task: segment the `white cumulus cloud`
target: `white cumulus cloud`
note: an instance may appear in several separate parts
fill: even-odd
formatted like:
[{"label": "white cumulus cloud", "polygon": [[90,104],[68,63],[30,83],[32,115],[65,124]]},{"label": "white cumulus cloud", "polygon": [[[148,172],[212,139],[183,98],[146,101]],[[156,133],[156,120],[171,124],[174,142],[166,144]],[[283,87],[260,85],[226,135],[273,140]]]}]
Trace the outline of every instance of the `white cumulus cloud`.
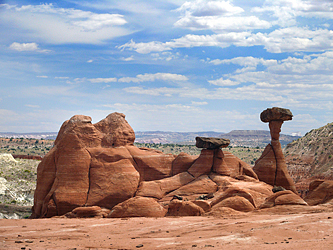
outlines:
[{"label": "white cumulus cloud", "polygon": [[123,27],[127,22],[122,14],[96,13],[91,11],[87,11],[71,8],[61,8],[57,7],[52,4],[28,5],[17,6],[5,4],[0,6],[2,10],[0,20],[17,28],[16,32],[19,36],[21,31],[30,31],[28,32],[22,32],[21,36],[29,37],[54,44],[74,43],[101,44],[106,40],[132,33],[130,30]]},{"label": "white cumulus cloud", "polygon": [[187,81],[188,79],[186,76],[177,74],[165,73],[161,73],[151,74],[145,73],[147,74],[140,74],[135,77],[124,77],[117,80],[120,82],[128,82],[126,83],[133,82],[137,83],[140,82],[149,82],[158,80],[169,81]]},{"label": "white cumulus cloud", "polygon": [[36,43],[23,43],[13,42],[9,47],[10,49],[15,50],[21,52],[27,51],[34,52],[38,52],[42,53],[49,52],[49,50],[41,49],[40,49],[38,44]]},{"label": "white cumulus cloud", "polygon": [[117,78],[95,78],[91,79],[88,79],[88,81],[90,81],[92,83],[104,83],[117,82]]}]

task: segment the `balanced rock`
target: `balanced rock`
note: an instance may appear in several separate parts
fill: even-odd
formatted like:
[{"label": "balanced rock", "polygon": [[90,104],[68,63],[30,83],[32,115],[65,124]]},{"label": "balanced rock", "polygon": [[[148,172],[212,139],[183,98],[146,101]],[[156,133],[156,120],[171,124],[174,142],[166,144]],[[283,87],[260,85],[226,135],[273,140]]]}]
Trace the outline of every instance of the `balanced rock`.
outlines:
[{"label": "balanced rock", "polygon": [[[247,212],[259,207],[264,203],[266,198],[271,196],[273,185],[277,185],[292,189],[293,181],[289,182],[281,148],[278,137],[283,120],[274,120],[270,121],[272,141],[261,158],[262,164],[256,163],[256,170],[258,174],[247,164],[228,151],[222,151],[231,141],[218,138],[209,138],[197,137],[197,146],[204,148],[199,156],[193,156],[183,153],[178,155],[166,154],[158,150],[147,148],[139,148],[134,146],[135,134],[122,113],[113,113],[94,125],[89,116],[77,115],[64,122],[55,141],[54,146],[39,164],[37,172],[37,184],[31,218],[62,216],[78,218],[85,217],[117,217],[162,217],[166,215],[201,215],[212,210],[215,215],[219,211],[238,211]],[[274,204],[284,204],[293,198],[289,195],[274,200]],[[267,161],[272,161],[272,166],[268,168]],[[268,184],[258,180],[258,175],[260,180],[265,180]]]},{"label": "balanced rock", "polygon": [[282,108],[276,107],[272,107],[274,108],[269,108],[265,110],[261,113],[260,118],[262,122],[268,122],[276,120],[286,121],[288,120],[292,120],[293,115],[289,109]]},{"label": "balanced rock", "polygon": [[222,138],[204,137],[196,137],[196,147],[201,148],[212,149],[223,148],[227,147],[230,143],[230,141],[231,140]]},{"label": "balanced rock", "polygon": [[256,173],[261,181],[263,181],[273,186],[281,186],[286,189],[293,191],[295,194],[297,191],[294,183],[288,172],[286,162],[283,153],[279,138],[281,130],[281,127],[284,121],[291,120],[293,115],[289,109],[275,107],[264,110],[261,114],[260,119],[264,122],[269,122],[269,125],[271,137],[271,143],[267,145],[261,157],[257,160],[253,169]]}]

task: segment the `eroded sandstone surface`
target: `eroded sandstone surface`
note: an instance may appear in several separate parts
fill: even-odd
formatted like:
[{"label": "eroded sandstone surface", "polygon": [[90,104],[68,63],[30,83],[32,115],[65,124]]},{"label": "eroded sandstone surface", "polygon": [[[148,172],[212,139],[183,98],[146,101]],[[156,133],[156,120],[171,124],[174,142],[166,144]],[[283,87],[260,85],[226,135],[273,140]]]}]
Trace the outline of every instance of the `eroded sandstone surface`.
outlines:
[{"label": "eroded sandstone surface", "polygon": [[[245,212],[282,205],[301,205],[308,206],[306,202],[296,194],[295,186],[287,171],[279,140],[280,130],[283,120],[290,120],[292,115],[282,109],[273,109],[274,112],[266,111],[264,121],[269,120],[272,137],[272,142],[257,162],[255,169],[230,153],[221,149],[228,146],[229,140],[218,138],[197,138],[197,144],[202,150],[200,156],[192,156],[182,153],[178,155],[166,154],[156,150],[147,148],[134,147],[135,133],[125,119],[125,115],[120,113],[113,113],[94,125],[89,116],[77,115],[64,122],[52,149],[43,159],[38,168],[37,179],[32,218],[40,218],[57,216],[78,217],[154,217],[215,214],[224,209]],[[277,185],[292,191],[281,191],[273,194],[272,188]]]}]

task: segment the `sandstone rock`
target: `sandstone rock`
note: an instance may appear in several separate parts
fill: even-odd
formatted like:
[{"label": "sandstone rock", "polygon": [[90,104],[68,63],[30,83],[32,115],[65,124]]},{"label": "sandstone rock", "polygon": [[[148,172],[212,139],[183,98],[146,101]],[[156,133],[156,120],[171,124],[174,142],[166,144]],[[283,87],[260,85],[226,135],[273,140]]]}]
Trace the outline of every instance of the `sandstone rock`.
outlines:
[{"label": "sandstone rock", "polygon": [[289,109],[274,107],[273,108],[269,108],[262,112],[260,116],[261,121],[264,122],[269,122],[275,120],[281,120],[283,121],[292,120],[293,115]]},{"label": "sandstone rock", "polygon": [[272,190],[272,186],[265,183],[252,178],[245,181],[237,180],[231,177],[224,176],[220,176],[215,174],[211,174],[210,177],[213,181],[219,185],[219,190],[214,194],[214,198],[209,201],[212,207],[222,200],[232,196],[242,196],[248,199],[255,207],[259,207],[265,200],[269,196],[273,194]]},{"label": "sandstone rock", "polygon": [[195,200],[191,202],[195,203],[194,204],[200,207],[205,211],[203,212],[209,212],[211,210],[211,206],[209,202],[205,200]]},{"label": "sandstone rock", "polygon": [[247,199],[243,197],[239,196],[232,196],[234,197],[229,197],[223,200],[213,207],[214,210],[219,207],[228,207],[233,209],[237,211],[245,212],[249,212],[254,210],[255,209],[252,203]]},{"label": "sandstone rock", "polygon": [[269,143],[265,148],[262,154],[259,159],[255,162],[253,169],[257,175],[260,181],[262,181],[268,184],[273,186],[275,185],[276,167],[276,160],[274,152],[272,147]]},{"label": "sandstone rock", "polygon": [[183,186],[167,195],[167,196],[172,197],[176,195],[187,197],[189,196],[193,197],[193,200],[199,196],[203,194],[207,194],[214,193],[217,191],[217,186],[207,175],[203,175],[188,184]]},{"label": "sandstone rock", "polygon": [[89,173],[90,181],[90,186],[86,204],[88,206],[99,206],[112,209],[110,208],[134,196],[135,193],[139,184],[140,177],[139,173],[135,168],[131,156],[125,147],[118,147],[116,148],[92,148],[88,150],[91,156],[90,175]]},{"label": "sandstone rock", "polygon": [[135,138],[135,134],[131,126],[126,122],[124,114],[115,112],[110,114],[104,119],[94,125],[97,130],[98,130],[104,135],[102,139],[102,145],[100,146],[107,147],[115,147],[129,145],[133,145]]},{"label": "sandstone rock", "polygon": [[199,157],[188,170],[189,173],[196,178],[202,175],[209,174],[213,166],[214,154],[214,150],[204,149],[203,149]]},{"label": "sandstone rock", "polygon": [[53,194],[53,198],[56,204],[58,215],[64,214],[79,206],[84,206],[87,200],[87,195],[89,188],[89,171],[91,158],[89,153],[84,147],[78,136],[70,132],[66,137],[57,144],[57,150],[55,155],[56,175],[57,184]]},{"label": "sandstone rock", "polygon": [[196,154],[195,156],[187,154],[188,153],[181,152],[175,159],[172,163],[172,175],[174,175],[187,171],[196,160],[197,160],[198,156]]},{"label": "sandstone rock", "polygon": [[98,217],[103,218],[103,211],[101,207],[96,206],[92,206],[90,207],[78,207],[72,210],[71,215],[72,213],[75,218],[89,218]]},{"label": "sandstone rock", "polygon": [[[212,207],[226,199],[237,196],[242,197],[243,197],[249,201],[255,209],[255,207],[256,207],[254,199],[251,193],[246,190],[236,187],[231,187],[224,191],[220,190],[216,193],[214,197],[210,202],[210,204]],[[240,211],[242,210],[237,210]]]},{"label": "sandstone rock", "polygon": [[281,186],[286,189],[293,191],[294,193],[298,193],[297,192],[295,185],[287,170],[287,166],[286,163],[279,140],[279,138],[283,121],[290,120],[292,119],[292,113],[287,109],[280,108],[274,107],[274,108],[266,110],[262,112],[260,117],[263,122],[269,122],[269,125],[271,137],[271,142],[265,149],[261,157],[257,160],[253,169],[259,177],[259,179],[271,185],[276,186]]},{"label": "sandstone rock", "polygon": [[333,181],[329,180],[315,180],[310,183],[309,190],[309,192],[305,198],[303,199],[311,206],[327,203],[333,199]]},{"label": "sandstone rock", "polygon": [[289,190],[285,190],[287,191],[282,191],[275,193],[272,195],[266,198],[265,202],[260,206],[260,209],[269,208],[279,205],[307,205],[307,203],[300,197],[291,191]]},{"label": "sandstone rock", "polygon": [[141,182],[136,194],[136,196],[140,196],[157,198],[160,199],[166,195],[166,194],[179,188],[185,185],[194,180],[194,177],[188,173],[187,172],[183,172],[174,176],[160,180],[152,181],[145,181]]},{"label": "sandstone rock", "polygon": [[204,210],[199,206],[190,201],[187,201],[173,200],[169,205],[167,216],[199,216],[204,214]]},{"label": "sandstone rock", "polygon": [[128,145],[126,148],[130,153],[136,163],[136,167],[140,174],[140,181],[148,181],[157,180],[169,177],[172,175],[172,164],[175,158],[175,156],[171,154],[164,154],[159,151],[149,149],[145,149],[147,150],[136,148],[138,147]]},{"label": "sandstone rock", "polygon": [[56,151],[56,147],[55,145],[44,158],[42,162],[39,163],[37,170],[37,182],[36,189],[34,195],[34,205],[32,209],[32,217],[38,218],[45,215],[47,213],[49,200],[53,194],[54,190],[50,191],[54,183],[56,175],[55,155]]},{"label": "sandstone rock", "polygon": [[[138,148],[133,145],[135,137],[133,130],[127,122],[124,115],[119,113],[113,113],[103,120],[95,124],[91,124],[91,118],[87,116],[74,116],[69,120],[64,122],[60,130],[53,149],[47,154],[39,165],[37,183],[32,218],[50,217],[55,216],[90,217],[95,216],[103,217],[110,211],[108,217],[134,217],[138,216],[153,217],[165,216],[168,210],[164,207],[169,207],[168,215],[200,215],[211,210],[220,211],[217,207],[222,207],[226,211],[230,208],[240,211],[250,211],[262,204],[267,196],[272,195],[272,186],[258,180],[257,176],[250,166],[227,151],[223,152],[220,148],[228,145],[210,139],[200,144],[213,149],[203,149],[200,156],[191,156],[184,153],[177,156],[170,154],[165,154],[160,151],[146,148]],[[272,145],[267,153],[274,152],[274,156],[276,168],[274,172],[274,184],[279,183],[291,187],[293,183],[288,181],[288,173],[284,171],[283,156],[279,142],[273,138],[278,138],[280,121],[269,121],[272,132]],[[292,203],[294,198],[290,194],[274,200],[274,204],[283,204]],[[266,170],[266,178],[270,177]],[[264,162],[268,159],[263,156]]]},{"label": "sandstone rock", "polygon": [[129,199],[115,206],[111,211],[108,216],[110,218],[114,218],[135,217],[163,217],[167,214],[167,209],[166,209],[157,202],[156,199],[152,198],[142,197],[136,197]]},{"label": "sandstone rock", "polygon": [[256,174],[248,164],[242,161],[231,153],[232,152],[224,151],[224,158],[223,158],[228,167],[230,171],[230,176],[234,177],[240,175],[245,175],[258,179],[258,178]]},{"label": "sandstone rock", "polygon": [[224,155],[222,150],[220,149],[215,149],[214,152],[213,166],[212,171],[221,175],[224,175],[229,176],[231,173],[229,168],[227,164],[224,159]]},{"label": "sandstone rock", "polygon": [[284,187],[284,188],[292,191],[296,194],[298,193],[297,192],[294,181],[293,181],[288,172],[287,167],[284,156],[282,150],[280,142],[276,140],[272,140],[271,143],[272,146],[275,154],[276,160],[276,172],[274,185],[276,186],[280,186]]},{"label": "sandstone rock", "polygon": [[230,141],[231,140],[222,138],[202,137],[196,137],[196,147],[200,148],[211,149],[217,149],[223,147],[223,148],[227,147],[230,143]]}]

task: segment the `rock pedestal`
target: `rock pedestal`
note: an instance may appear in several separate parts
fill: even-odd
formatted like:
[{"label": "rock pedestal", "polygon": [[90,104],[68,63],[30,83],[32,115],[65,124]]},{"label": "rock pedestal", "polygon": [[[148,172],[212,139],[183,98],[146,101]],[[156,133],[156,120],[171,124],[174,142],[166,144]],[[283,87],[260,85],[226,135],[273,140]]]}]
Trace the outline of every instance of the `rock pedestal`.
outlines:
[{"label": "rock pedestal", "polygon": [[[197,137],[197,144],[202,150],[200,156],[193,156],[183,153],[178,155],[165,154],[158,150],[134,147],[135,133],[125,119],[125,115],[120,113],[113,113],[94,125],[89,116],[77,115],[62,124],[53,148],[40,163],[37,172],[37,184],[31,218],[38,218],[58,216],[64,216],[77,218],[84,217],[129,217],[142,216],[149,217],[199,215],[211,211],[215,213],[223,208],[240,211],[247,212],[259,207],[267,197],[273,194],[272,189],[275,184],[294,191],[293,184],[287,172],[279,140],[279,134],[282,123],[280,119],[286,119],[290,116],[277,112],[279,119],[270,121],[272,141],[265,150],[263,155],[258,161],[255,168],[258,174],[247,164],[229,152],[221,149],[228,146],[230,141],[226,139]],[[277,116],[269,112],[263,116],[265,121]],[[274,205],[280,205],[285,203],[275,202]],[[269,184],[259,181],[258,177]],[[289,202],[290,198],[284,199]]]},{"label": "rock pedestal", "polygon": [[263,122],[269,122],[269,125],[271,137],[271,142],[265,149],[261,157],[257,160],[253,169],[258,176],[259,180],[263,181],[273,186],[281,186],[287,189],[292,191],[297,194],[297,191],[294,183],[288,172],[286,163],[279,140],[282,125],[284,121],[292,119],[292,113],[287,109],[280,108],[274,107],[275,108],[267,109],[261,113],[260,117]]}]

